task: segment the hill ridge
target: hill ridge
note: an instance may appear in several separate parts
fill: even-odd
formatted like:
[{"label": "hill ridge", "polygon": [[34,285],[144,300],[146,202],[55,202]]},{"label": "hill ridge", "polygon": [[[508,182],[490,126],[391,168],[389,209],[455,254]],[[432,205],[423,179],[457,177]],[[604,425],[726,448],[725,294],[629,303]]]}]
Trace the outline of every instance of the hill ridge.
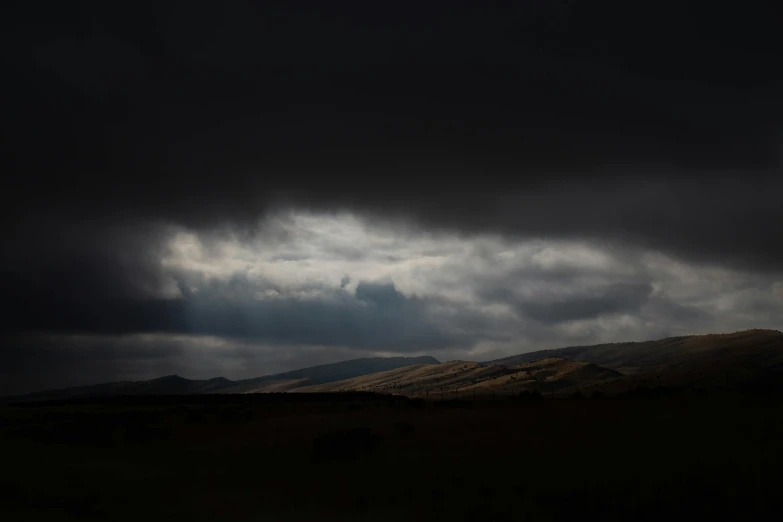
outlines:
[{"label": "hill ridge", "polygon": [[758,328],[733,332],[696,335],[671,336],[656,340],[607,343],[533,351],[484,362],[454,360],[442,363],[430,356],[357,358],[234,381],[221,376],[203,380],[189,379],[175,374],[144,381],[122,381],[44,391],[5,399],[23,401],[50,400],[114,395],[297,392],[335,391],[349,389],[366,391],[408,386],[420,386],[447,389],[464,387],[495,388],[499,386],[519,388],[534,386],[538,389],[561,388],[567,384],[578,387],[599,380],[605,385],[607,380],[620,380],[636,376],[654,376],[658,380],[663,374],[721,373],[720,380],[725,383],[725,372],[735,369],[737,374],[747,373],[750,379],[759,374],[783,369],[783,331]]},{"label": "hill ridge", "polygon": [[[783,332],[771,329],[749,329],[726,333],[715,333],[695,335],[671,336],[656,340],[619,342],[588,345],[574,345],[562,348],[538,350],[487,361],[482,364],[512,365],[555,356],[591,362],[614,369],[668,365],[679,362],[676,357],[682,358],[691,355],[698,359],[698,354],[717,356],[721,355],[721,349],[728,350],[733,342],[753,338],[759,341],[768,340],[774,343],[783,341]],[[680,354],[672,353],[672,349],[678,346],[683,350]]]},{"label": "hill ridge", "polygon": [[438,360],[430,356],[422,356],[408,357],[386,357],[358,358],[318,365],[249,379],[233,380],[220,376],[207,379],[189,379],[176,374],[172,374],[141,381],[120,381],[47,390],[11,397],[10,400],[29,401],[65,399],[117,395],[188,394],[217,393],[234,393],[283,392],[307,384],[319,384],[382,370],[414,364],[439,364]]}]

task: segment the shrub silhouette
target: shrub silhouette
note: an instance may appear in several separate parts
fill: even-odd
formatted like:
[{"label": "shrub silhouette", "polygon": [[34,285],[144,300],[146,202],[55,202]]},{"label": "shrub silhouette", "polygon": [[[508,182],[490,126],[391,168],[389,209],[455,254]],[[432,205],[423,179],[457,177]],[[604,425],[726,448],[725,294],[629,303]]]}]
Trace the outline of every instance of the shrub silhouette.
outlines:
[{"label": "shrub silhouette", "polygon": [[378,437],[368,428],[355,428],[350,430],[342,430],[324,433],[316,437],[313,444],[312,455],[313,459],[318,461],[331,460],[353,460],[371,453],[375,450],[378,442]]},{"label": "shrub silhouette", "polygon": [[167,439],[171,433],[166,426],[159,424],[131,424],[125,427],[124,440],[128,442],[137,443],[145,443],[159,441]]},{"label": "shrub silhouette", "polygon": [[185,419],[185,423],[190,424],[194,424],[201,423],[205,422],[206,418],[203,413],[204,412],[198,411],[191,411],[186,415]]},{"label": "shrub silhouette", "polygon": [[394,424],[394,431],[396,435],[405,436],[411,435],[415,432],[415,428],[412,424],[408,422],[401,421]]},{"label": "shrub silhouette", "polygon": [[414,398],[416,399],[411,399],[408,403],[409,406],[413,408],[421,408],[426,406],[426,403],[424,399],[420,398]]},{"label": "shrub silhouette", "polygon": [[542,393],[534,389],[533,391],[529,390],[525,390],[518,393],[518,399],[522,401],[529,401],[542,400],[543,398]]},{"label": "shrub silhouette", "polygon": [[220,421],[224,423],[237,423],[248,422],[253,419],[253,414],[251,411],[239,408],[228,408],[220,411]]},{"label": "shrub silhouette", "polygon": [[67,420],[40,430],[37,437],[30,437],[47,443],[99,447],[109,447],[113,445],[113,437],[114,425],[107,419],[83,419]]}]

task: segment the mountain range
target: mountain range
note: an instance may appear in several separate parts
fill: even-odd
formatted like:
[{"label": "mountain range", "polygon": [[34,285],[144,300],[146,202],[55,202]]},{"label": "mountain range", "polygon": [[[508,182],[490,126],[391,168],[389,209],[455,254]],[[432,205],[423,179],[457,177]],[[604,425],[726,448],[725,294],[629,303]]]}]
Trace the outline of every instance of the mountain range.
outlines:
[{"label": "mountain range", "polygon": [[680,336],[642,342],[612,343],[536,351],[484,362],[462,361],[440,362],[432,357],[364,358],[317,366],[249,379],[235,381],[220,377],[207,380],[193,380],[174,375],[146,381],[132,382],[128,381],[39,392],[13,398],[22,401],[67,399],[121,395],[228,394],[238,393],[372,391],[420,396],[432,392],[475,390],[473,392],[536,390],[542,392],[571,392],[576,391],[614,393],[644,386],[686,386],[708,389],[763,379],[767,381],[783,374],[783,335],[780,331],[756,329],[726,334]]},{"label": "mountain range", "polygon": [[413,357],[363,358],[315,366],[282,373],[235,381],[222,377],[218,377],[206,380],[194,380],[175,375],[166,376],[146,381],[125,381],[44,391],[15,397],[14,400],[33,400],[37,401],[50,400],[75,399],[120,395],[164,395],[284,392],[304,386],[328,383],[371,373],[381,372],[409,365],[436,365],[440,362],[432,356]]}]

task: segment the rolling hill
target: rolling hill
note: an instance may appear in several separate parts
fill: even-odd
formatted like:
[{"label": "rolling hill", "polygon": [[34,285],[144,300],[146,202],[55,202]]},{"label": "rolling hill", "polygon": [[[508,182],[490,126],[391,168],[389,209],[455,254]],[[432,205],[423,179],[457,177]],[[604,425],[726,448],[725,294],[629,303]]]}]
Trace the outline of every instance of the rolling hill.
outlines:
[{"label": "rolling hill", "polygon": [[391,391],[401,388],[406,389],[416,386],[422,388],[429,387],[433,388],[463,386],[467,383],[496,376],[509,372],[506,368],[499,366],[486,366],[479,363],[466,361],[452,361],[435,365],[415,365],[366,375],[325,384],[315,385],[299,388],[296,392],[362,391],[383,390]]},{"label": "rolling hill", "polygon": [[277,391],[287,391],[304,386],[329,383],[413,365],[436,365],[440,362],[433,357],[422,356],[420,357],[364,358],[300,369],[268,376],[236,381],[235,385],[222,391],[222,393],[247,393]]},{"label": "rolling hill", "polygon": [[623,377],[620,373],[591,363],[567,360],[562,358],[551,358],[513,366],[495,365],[485,365],[480,363],[464,361],[454,361],[437,365],[419,366],[411,366],[326,384],[306,386],[293,391],[303,393],[312,392],[347,391],[376,391],[388,393],[399,393],[407,395],[418,395],[443,390],[448,392],[474,390],[485,392],[495,389],[508,391],[521,390],[555,391],[577,385],[583,385]]},{"label": "rolling hill", "polygon": [[9,398],[15,401],[37,401],[85,398],[120,395],[183,395],[187,394],[284,392],[310,385],[322,384],[412,365],[423,366],[440,364],[437,360],[430,356],[417,357],[367,358],[357,359],[305,368],[287,372],[255,378],[234,381],[221,377],[205,380],[193,380],[174,375],[143,381],[126,381],[45,391]]},{"label": "rolling hill", "polygon": [[589,346],[579,346],[531,352],[485,362],[484,364],[496,364],[506,366],[512,366],[552,357],[559,357],[571,360],[589,362],[627,374],[661,370],[668,367],[710,363],[718,359],[740,360],[764,367],[774,367],[783,365],[783,333],[775,330],[749,330],[727,334],[715,334],[674,337],[651,341],[601,344]]},{"label": "rolling hill", "polygon": [[190,394],[213,393],[234,385],[233,381],[221,377],[205,380],[192,380],[175,375],[171,375],[146,381],[125,381],[44,391],[20,396],[12,398],[19,400],[50,400],[73,399],[92,397],[120,395],[181,395]]},{"label": "rolling hill", "polygon": [[694,390],[712,390],[751,386],[755,383],[764,382],[768,383],[783,380],[783,333],[775,330],[749,330],[726,334],[712,334],[676,337],[644,342],[616,343],[538,351],[491,361],[484,363],[514,367],[546,357],[562,357],[574,361],[590,362],[617,371],[620,375],[596,381],[575,383],[564,390],[573,392],[577,388],[586,393],[597,391],[610,394],[621,393],[639,389],[667,388],[688,388]]},{"label": "rolling hill", "polygon": [[294,392],[374,391],[413,395],[438,390],[450,391],[537,390],[542,392],[601,391],[605,393],[618,393],[640,387],[685,386],[695,389],[712,389],[764,380],[768,382],[783,374],[783,333],[775,330],[749,330],[734,333],[672,337],[653,341],[614,343],[536,351],[485,362],[457,361],[442,363],[431,357],[364,358],[317,366],[249,379],[234,381],[222,377],[206,380],[190,380],[176,375],[140,382],[119,382],[41,392],[13,398],[19,401],[67,399],[116,395],[156,395]]},{"label": "rolling hill", "polygon": [[427,367],[412,366],[324,384],[310,384],[291,390],[299,392],[360,391],[378,391],[386,393],[418,394],[436,390],[455,391],[520,390],[570,393],[578,390],[585,392],[621,393],[644,387],[688,387],[695,390],[725,388],[765,380],[773,380],[783,368],[783,333],[775,330],[750,330],[732,333],[674,337],[651,341],[602,344],[531,352],[482,363],[463,361],[455,361]]}]

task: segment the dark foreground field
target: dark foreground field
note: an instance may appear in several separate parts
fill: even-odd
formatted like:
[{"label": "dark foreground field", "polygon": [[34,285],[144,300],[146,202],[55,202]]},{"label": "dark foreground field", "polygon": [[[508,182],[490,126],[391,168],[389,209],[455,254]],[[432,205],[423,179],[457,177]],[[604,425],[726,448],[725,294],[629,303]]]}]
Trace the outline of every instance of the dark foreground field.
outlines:
[{"label": "dark foreground field", "polygon": [[155,397],[62,404],[6,406],[0,410],[0,519],[23,519],[198,520],[657,520],[668,518],[700,520],[775,520],[781,513],[783,409],[777,395],[689,394],[665,397],[433,403],[358,394],[170,397]]}]

